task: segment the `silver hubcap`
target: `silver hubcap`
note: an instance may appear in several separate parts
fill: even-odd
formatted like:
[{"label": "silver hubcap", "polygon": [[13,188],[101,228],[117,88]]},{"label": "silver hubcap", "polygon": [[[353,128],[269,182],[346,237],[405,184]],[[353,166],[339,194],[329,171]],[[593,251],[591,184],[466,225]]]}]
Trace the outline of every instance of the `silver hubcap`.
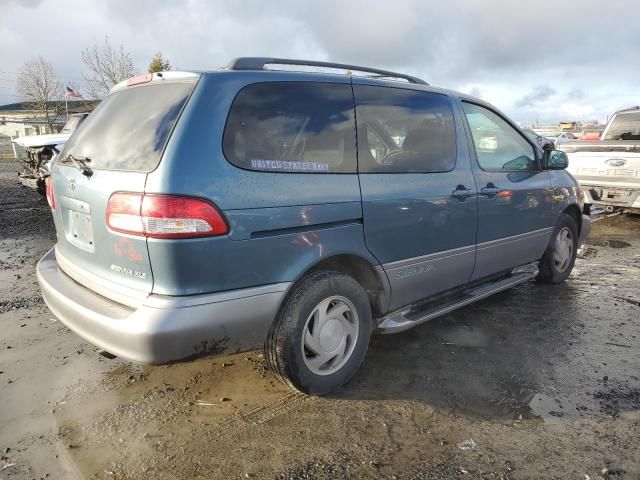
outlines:
[{"label": "silver hubcap", "polygon": [[564,272],[570,265],[573,255],[574,246],[571,231],[565,226],[558,234],[555,241],[553,258],[556,269],[560,272]]},{"label": "silver hubcap", "polygon": [[350,358],[354,350],[358,336],[359,324],[356,308],[350,300],[341,296],[333,296],[324,300],[317,305],[307,319],[304,327],[302,339],[302,353],[305,364],[315,375],[329,375],[339,370]]}]

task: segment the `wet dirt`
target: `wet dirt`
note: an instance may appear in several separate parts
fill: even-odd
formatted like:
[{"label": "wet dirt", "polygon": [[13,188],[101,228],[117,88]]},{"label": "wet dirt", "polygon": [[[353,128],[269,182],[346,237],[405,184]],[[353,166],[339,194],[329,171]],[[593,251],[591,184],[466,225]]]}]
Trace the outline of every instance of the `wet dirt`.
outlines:
[{"label": "wet dirt", "polygon": [[[598,221],[569,281],[559,287],[528,283],[401,334],[374,337],[362,368],[353,381],[329,397],[305,397],[286,388],[266,371],[260,351],[219,358],[204,358],[166,366],[136,366],[118,359],[107,359],[56,321],[39,298],[34,272],[35,263],[56,240],[46,203],[35,192],[15,184],[11,162],[0,162],[0,478],[19,479],[46,478],[132,479],[323,478],[469,479],[583,478],[640,479],[640,217],[620,216]],[[615,248],[611,241],[628,243],[624,248]]]}]

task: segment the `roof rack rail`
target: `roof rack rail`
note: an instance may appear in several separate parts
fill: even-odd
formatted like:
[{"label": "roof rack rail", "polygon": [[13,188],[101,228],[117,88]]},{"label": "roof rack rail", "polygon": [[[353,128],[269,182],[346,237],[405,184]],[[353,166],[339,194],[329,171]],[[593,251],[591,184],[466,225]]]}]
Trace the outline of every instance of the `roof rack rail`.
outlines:
[{"label": "roof rack rail", "polygon": [[428,85],[428,83],[421,79],[410,75],[367,67],[345,64],[317,61],[299,60],[278,58],[256,57],[240,57],[233,60],[225,67],[230,70],[265,70],[265,66],[270,64],[287,65],[309,66],[351,70],[365,72],[374,74],[380,78],[397,78],[404,79],[411,83],[415,84]]}]

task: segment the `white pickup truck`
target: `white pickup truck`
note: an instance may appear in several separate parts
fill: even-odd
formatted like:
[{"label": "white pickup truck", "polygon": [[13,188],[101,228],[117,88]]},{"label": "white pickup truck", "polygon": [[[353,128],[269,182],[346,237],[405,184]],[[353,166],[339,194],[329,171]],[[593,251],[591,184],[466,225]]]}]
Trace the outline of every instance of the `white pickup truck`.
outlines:
[{"label": "white pickup truck", "polygon": [[640,214],[640,107],[636,106],[616,112],[607,125],[599,141],[575,141],[559,144],[557,148],[567,153],[569,158],[569,166],[567,170],[577,178],[585,191],[586,203],[599,206],[611,211],[618,208]]}]

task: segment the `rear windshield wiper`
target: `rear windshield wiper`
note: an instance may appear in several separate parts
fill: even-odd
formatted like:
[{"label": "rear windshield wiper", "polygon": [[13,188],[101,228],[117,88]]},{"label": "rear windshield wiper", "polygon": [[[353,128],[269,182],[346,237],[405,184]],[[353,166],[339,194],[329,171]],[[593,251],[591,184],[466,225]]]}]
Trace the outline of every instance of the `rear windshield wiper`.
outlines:
[{"label": "rear windshield wiper", "polygon": [[90,177],[93,173],[92,169],[86,164],[91,162],[91,160],[89,157],[70,154],[63,160],[69,159],[80,169],[85,176]]}]

